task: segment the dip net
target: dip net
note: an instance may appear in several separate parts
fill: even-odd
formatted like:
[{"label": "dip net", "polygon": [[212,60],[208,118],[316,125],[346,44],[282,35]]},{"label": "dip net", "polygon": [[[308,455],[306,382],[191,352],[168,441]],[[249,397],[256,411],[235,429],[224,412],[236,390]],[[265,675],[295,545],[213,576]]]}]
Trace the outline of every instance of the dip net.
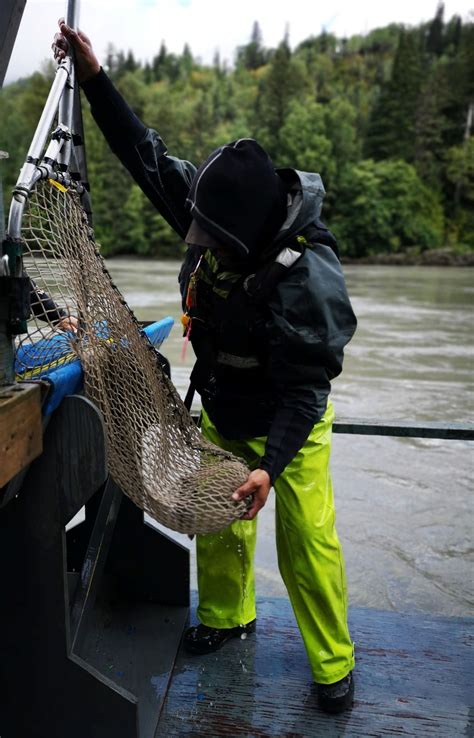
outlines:
[{"label": "dip net", "polygon": [[[231,495],[247,478],[248,470],[242,461],[204,439],[186,409],[177,391],[160,364],[156,350],[141,329],[135,317],[112,280],[94,242],[93,234],[74,188],[69,189],[52,180],[39,182],[30,196],[24,212],[21,236],[25,269],[36,286],[32,296],[35,318],[30,320],[28,333],[20,338],[16,353],[17,373],[24,378],[39,376],[44,367],[60,367],[79,358],[83,369],[85,395],[101,410],[105,423],[110,473],[121,488],[136,504],[159,522],[174,530],[190,534],[211,532],[225,527],[245,512],[245,502],[233,502]],[[52,298],[59,311],[52,310],[43,299],[43,290]],[[76,330],[67,330],[67,319],[73,315],[77,320]],[[33,350],[35,355],[34,368],[28,358]]]}]

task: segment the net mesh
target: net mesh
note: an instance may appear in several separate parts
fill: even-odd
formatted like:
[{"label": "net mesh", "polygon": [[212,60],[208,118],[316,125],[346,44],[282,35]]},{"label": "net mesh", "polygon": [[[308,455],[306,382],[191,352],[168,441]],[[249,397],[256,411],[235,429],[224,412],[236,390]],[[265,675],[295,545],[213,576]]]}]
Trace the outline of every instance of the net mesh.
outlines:
[{"label": "net mesh", "polygon": [[[45,367],[61,366],[79,358],[83,367],[85,393],[101,411],[105,422],[110,473],[126,494],[141,508],[167,527],[184,533],[204,533],[221,529],[243,514],[246,504],[231,500],[232,492],[246,480],[249,470],[239,459],[205,440],[190,417],[174,386],[161,367],[154,348],[141,330],[133,314],[113,282],[97,249],[77,192],[49,181],[37,185],[25,208],[22,229],[25,269],[36,286],[34,311],[37,316],[30,321],[28,334],[22,336],[17,347],[17,371],[24,377],[39,376]],[[46,291],[62,311],[61,316],[44,306],[42,290]],[[70,316],[77,317],[78,323],[75,331],[67,331]]]}]

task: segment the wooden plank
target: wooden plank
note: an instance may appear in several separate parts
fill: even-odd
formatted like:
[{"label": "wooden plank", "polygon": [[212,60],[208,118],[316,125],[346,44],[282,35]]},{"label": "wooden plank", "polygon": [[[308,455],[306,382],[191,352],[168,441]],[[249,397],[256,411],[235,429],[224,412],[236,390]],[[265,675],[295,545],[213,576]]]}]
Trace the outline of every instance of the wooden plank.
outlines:
[{"label": "wooden plank", "polygon": [[42,452],[41,390],[38,384],[23,383],[0,387],[0,489],[4,486],[18,473]]},{"label": "wooden plank", "polygon": [[178,656],[172,680],[155,738],[174,736],[211,736],[215,738],[334,738],[338,736],[432,736],[438,738],[454,738],[473,734],[472,651],[474,619],[446,618],[359,609],[350,611],[351,634],[356,643],[356,695],[353,710],[340,716],[330,716],[319,711],[304,648],[288,600],[280,598],[266,598],[258,602],[258,631],[244,640],[234,639],[217,652],[206,656],[191,656],[182,651]]}]

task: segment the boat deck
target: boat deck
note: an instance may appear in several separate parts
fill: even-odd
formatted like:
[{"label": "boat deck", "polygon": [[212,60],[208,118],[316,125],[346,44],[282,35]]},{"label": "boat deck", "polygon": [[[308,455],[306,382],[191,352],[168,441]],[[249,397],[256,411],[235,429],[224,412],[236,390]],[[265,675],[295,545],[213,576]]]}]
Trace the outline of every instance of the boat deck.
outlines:
[{"label": "boat deck", "polygon": [[[356,701],[352,711],[338,717],[324,715],[317,709],[308,662],[287,598],[260,598],[258,605],[258,631],[246,639],[232,641],[217,653],[202,657],[190,656],[178,648],[189,613],[189,550],[143,521],[143,514],[107,476],[103,422],[96,408],[81,396],[68,396],[52,416],[43,435],[43,453],[4,488],[0,518],[1,590],[7,606],[0,610],[0,732],[3,738],[237,738],[311,738],[319,736],[474,736],[472,679],[474,663],[472,649],[474,619],[438,617],[363,609],[350,610],[350,627],[357,648]],[[65,527],[85,504],[85,518],[65,533]]]},{"label": "boat deck", "polygon": [[289,604],[285,599],[269,598],[258,601],[258,632],[244,640],[234,640],[216,653],[205,656],[190,656],[180,649],[155,737],[170,738],[174,736],[252,738],[312,738],[318,736],[433,736],[451,738],[474,735],[472,678],[474,663],[472,651],[474,619],[431,617],[366,609],[352,609],[350,615],[351,632],[356,644],[356,699],[352,712],[339,716],[327,716],[316,708],[310,673],[301,639]]}]

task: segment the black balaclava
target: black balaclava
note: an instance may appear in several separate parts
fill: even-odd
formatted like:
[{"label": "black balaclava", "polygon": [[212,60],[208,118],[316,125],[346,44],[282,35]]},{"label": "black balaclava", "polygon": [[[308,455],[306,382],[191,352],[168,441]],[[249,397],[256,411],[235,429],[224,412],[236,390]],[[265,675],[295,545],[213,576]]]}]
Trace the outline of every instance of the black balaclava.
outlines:
[{"label": "black balaclava", "polygon": [[217,241],[232,249],[241,260],[252,262],[259,261],[261,255],[274,239],[286,217],[287,189],[275,170],[273,163],[264,149],[254,139],[241,139],[216,149],[199,168],[191,185],[186,204],[194,220]]}]

